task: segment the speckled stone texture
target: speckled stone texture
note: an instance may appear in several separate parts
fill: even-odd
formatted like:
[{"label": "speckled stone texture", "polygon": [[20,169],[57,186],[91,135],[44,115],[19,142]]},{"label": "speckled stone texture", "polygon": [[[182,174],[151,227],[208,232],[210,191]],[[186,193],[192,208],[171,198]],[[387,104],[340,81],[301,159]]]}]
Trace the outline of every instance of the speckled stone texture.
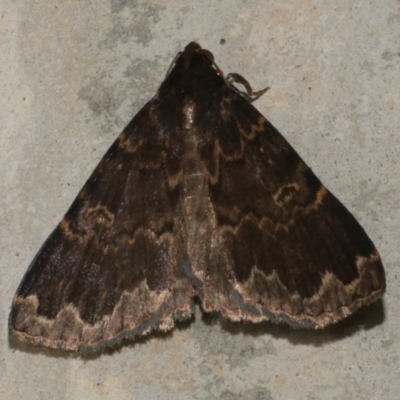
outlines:
[{"label": "speckled stone texture", "polygon": [[[400,46],[400,4],[396,0],[363,2],[349,1],[192,1],[34,1],[28,2],[0,1],[1,62],[0,226],[1,269],[0,300],[0,399],[208,399],[308,399],[398,399],[400,391],[400,320],[399,316],[400,228],[400,139]],[[383,301],[362,310],[353,317],[325,331],[296,330],[271,324],[231,324],[197,312],[194,320],[165,335],[154,335],[97,356],[78,357],[8,342],[7,320],[12,297],[34,254],[63,215],[94,167],[125,125],[157,90],[175,54],[193,39],[213,52],[222,71],[241,73],[256,89],[271,85],[271,90],[254,104],[277,127],[330,190],[351,210],[380,250],[386,269],[388,289]]]}]

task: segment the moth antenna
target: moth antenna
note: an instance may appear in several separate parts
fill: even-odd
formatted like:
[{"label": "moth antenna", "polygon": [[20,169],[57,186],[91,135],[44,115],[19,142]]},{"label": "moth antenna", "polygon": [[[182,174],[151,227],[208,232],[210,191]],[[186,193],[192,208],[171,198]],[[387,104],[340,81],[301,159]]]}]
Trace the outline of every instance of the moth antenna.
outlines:
[{"label": "moth antenna", "polygon": [[223,71],[219,68],[215,61],[212,60],[212,64],[216,71],[216,72],[218,75],[223,77],[224,75]]},{"label": "moth antenna", "polygon": [[165,80],[168,76],[175,65],[177,60],[183,53],[184,52],[178,52],[176,56],[175,56],[168,69],[164,79]]}]

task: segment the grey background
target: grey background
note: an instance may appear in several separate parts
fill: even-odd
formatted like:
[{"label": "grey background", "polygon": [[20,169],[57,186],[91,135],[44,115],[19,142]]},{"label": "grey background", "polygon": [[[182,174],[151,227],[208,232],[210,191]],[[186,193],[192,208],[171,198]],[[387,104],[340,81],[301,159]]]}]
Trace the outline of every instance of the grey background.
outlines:
[{"label": "grey background", "polygon": [[[400,210],[399,200],[400,56],[400,1],[305,0],[191,1],[17,1],[1,0],[0,5],[0,101],[1,142],[0,147],[0,244],[1,248],[0,303],[0,398],[7,399],[309,399],[398,399],[400,395],[399,244]],[[98,161],[130,119],[155,93],[176,53],[193,39],[213,52],[221,70],[243,74],[257,90],[269,84],[272,89],[254,104],[280,130],[333,193],[350,209],[373,239],[385,263],[388,286],[384,301],[364,310],[339,325],[322,332],[298,331],[266,323],[257,326],[226,324],[197,312],[195,321],[181,326],[168,335],[156,335],[89,359],[9,344],[7,333],[7,319],[12,297],[33,256],[67,209]]]}]

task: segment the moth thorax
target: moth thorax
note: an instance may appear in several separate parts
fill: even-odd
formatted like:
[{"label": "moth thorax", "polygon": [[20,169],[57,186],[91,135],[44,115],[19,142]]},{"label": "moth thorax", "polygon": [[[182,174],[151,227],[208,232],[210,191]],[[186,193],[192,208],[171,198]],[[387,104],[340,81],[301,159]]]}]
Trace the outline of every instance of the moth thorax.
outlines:
[{"label": "moth thorax", "polygon": [[195,109],[195,105],[193,101],[189,100],[185,100],[183,104],[182,111],[180,118],[180,121],[179,121],[181,129],[185,130],[189,130],[191,129],[193,125]]},{"label": "moth thorax", "polygon": [[182,160],[183,183],[182,198],[185,216],[185,220],[187,224],[186,228],[189,235],[192,230],[196,230],[196,217],[199,213],[204,215],[204,198],[207,193],[207,186],[205,180],[205,173],[203,164],[200,158],[198,147],[198,139],[195,127],[190,130],[182,130],[184,150]]}]

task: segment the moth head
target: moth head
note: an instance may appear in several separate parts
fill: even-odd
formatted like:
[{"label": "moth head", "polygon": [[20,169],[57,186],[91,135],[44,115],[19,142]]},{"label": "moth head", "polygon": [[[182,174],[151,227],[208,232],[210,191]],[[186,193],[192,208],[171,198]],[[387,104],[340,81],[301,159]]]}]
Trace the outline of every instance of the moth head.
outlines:
[{"label": "moth head", "polygon": [[196,42],[190,42],[185,48],[183,52],[180,53],[180,58],[181,56],[184,60],[186,70],[188,68],[193,57],[195,53],[201,54],[204,55],[206,59],[210,62],[210,64],[214,65],[214,58],[213,54],[208,50],[200,48],[202,47]]},{"label": "moth head", "polygon": [[208,49],[203,49],[198,43],[193,41],[188,44],[184,49],[184,50],[178,53],[171,64],[167,72],[166,77],[168,77],[173,69],[178,64],[183,65],[184,70],[188,70],[193,59],[200,57],[210,65],[217,73],[217,75],[223,75],[222,71],[219,69],[214,60],[214,55]]}]

